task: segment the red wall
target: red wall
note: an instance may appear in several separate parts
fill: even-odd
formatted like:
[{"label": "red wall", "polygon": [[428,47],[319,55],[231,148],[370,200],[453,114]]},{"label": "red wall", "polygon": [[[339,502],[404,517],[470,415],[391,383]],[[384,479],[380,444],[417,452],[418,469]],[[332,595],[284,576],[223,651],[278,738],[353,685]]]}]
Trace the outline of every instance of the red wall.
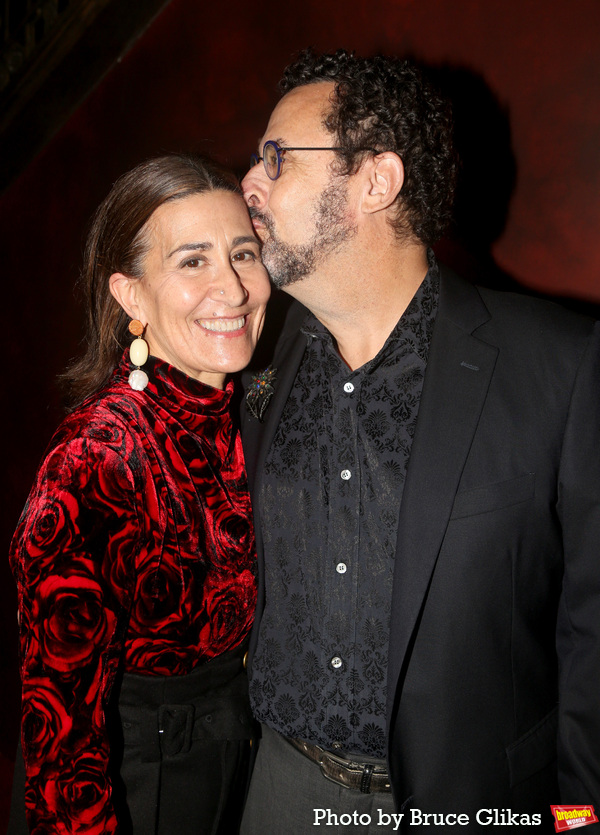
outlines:
[{"label": "red wall", "polygon": [[[54,139],[0,199],[1,258],[4,295],[0,341],[3,359],[4,427],[2,471],[7,479],[0,534],[5,550],[39,458],[60,414],[53,378],[76,351],[81,332],[80,313],[73,292],[86,220],[117,176],[147,155],[173,150],[201,150],[219,157],[242,171],[276,99],[276,81],[292,53],[309,44],[327,50],[344,46],[365,53],[410,54],[440,67],[440,79],[456,99],[460,143],[465,155],[464,183],[455,242],[443,246],[445,256],[473,276],[483,274],[497,283],[514,279],[535,290],[600,303],[600,248],[597,244],[600,216],[600,5],[595,0],[383,0],[376,4],[346,0],[263,5],[235,0],[226,4],[173,0],[136,46],[109,74]],[[12,758],[16,725],[16,684],[14,674],[14,594],[5,559],[0,564],[2,649],[0,672],[0,793]],[[0,833],[4,813],[0,795]]]}]

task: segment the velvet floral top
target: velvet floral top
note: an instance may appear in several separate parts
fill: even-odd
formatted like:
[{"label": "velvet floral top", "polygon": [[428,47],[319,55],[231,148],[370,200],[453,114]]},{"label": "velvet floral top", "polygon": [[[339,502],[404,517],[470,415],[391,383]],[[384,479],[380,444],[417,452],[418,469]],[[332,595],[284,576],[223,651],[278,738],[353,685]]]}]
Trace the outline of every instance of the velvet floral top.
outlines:
[{"label": "velvet floral top", "polygon": [[130,367],[127,350],[109,385],[70,414],[57,430],[42,464],[11,545],[11,564],[18,585],[23,699],[22,743],[26,768],[26,802],[29,830],[41,833],[111,833],[117,831],[107,768],[109,751],[104,712],[121,658],[126,672],[158,676],[184,675],[205,661],[239,645],[251,628],[256,600],[255,553],[250,504],[239,432],[233,429],[230,409],[232,383],[223,391],[203,385],[153,357],[145,365],[150,381],[144,392],[132,391],[127,382]]}]

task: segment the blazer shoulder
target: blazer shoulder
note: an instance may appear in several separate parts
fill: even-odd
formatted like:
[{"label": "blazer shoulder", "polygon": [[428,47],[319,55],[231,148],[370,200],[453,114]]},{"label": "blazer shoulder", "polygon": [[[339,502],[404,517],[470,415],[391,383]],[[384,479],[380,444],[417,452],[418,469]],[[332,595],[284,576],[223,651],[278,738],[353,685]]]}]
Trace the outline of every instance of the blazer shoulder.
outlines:
[{"label": "blazer shoulder", "polygon": [[515,327],[519,328],[527,324],[534,324],[545,330],[550,328],[555,332],[559,332],[566,337],[571,336],[575,338],[589,336],[595,325],[595,320],[590,316],[570,310],[559,303],[545,298],[541,298],[523,293],[505,292],[481,287],[477,287],[482,299],[493,317],[498,317]]},{"label": "blazer shoulder", "polygon": [[569,379],[575,374],[588,348],[596,352],[595,342],[597,337],[598,323],[590,317],[571,311],[552,301],[518,293],[511,293],[480,288],[481,297],[490,313],[490,319],[473,335],[497,346],[501,352],[501,357],[540,373],[545,369],[553,368],[555,372]]},{"label": "blazer shoulder", "polygon": [[477,285],[460,277],[447,267],[441,266],[441,279],[440,313],[485,341],[489,341],[499,346],[503,344],[560,346],[565,348],[570,344],[574,346],[587,342],[597,323],[592,317],[570,310],[558,302],[526,293],[503,291]]}]

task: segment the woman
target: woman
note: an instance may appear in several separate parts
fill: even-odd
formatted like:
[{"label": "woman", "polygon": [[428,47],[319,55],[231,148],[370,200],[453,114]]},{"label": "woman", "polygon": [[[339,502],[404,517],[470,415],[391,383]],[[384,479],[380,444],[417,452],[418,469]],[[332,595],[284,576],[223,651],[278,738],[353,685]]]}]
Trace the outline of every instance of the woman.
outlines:
[{"label": "woman", "polygon": [[27,823],[32,833],[162,833],[179,835],[235,831],[251,724],[243,666],[244,644],[252,622],[256,596],[254,540],[240,438],[230,418],[231,383],[225,377],[247,365],[261,331],[270,287],[249,217],[235,183],[212,163],[191,156],[166,156],[143,163],[119,180],[98,210],[88,240],[83,278],[89,318],[87,352],[66,375],[76,407],[59,427],[39,471],[11,546],[11,563],[18,584],[23,692],[22,742],[25,762]]}]

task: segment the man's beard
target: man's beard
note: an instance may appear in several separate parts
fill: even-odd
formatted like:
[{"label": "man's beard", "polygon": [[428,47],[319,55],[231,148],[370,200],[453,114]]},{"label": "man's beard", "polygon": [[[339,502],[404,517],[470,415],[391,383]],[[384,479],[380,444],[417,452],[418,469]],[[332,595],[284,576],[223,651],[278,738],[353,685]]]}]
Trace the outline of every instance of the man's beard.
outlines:
[{"label": "man's beard", "polygon": [[264,223],[268,236],[262,247],[262,260],[275,287],[286,288],[313,273],[320,263],[344,242],[355,234],[356,229],[349,221],[346,215],[347,197],[347,187],[334,179],[323,191],[316,206],[313,218],[315,233],[308,243],[300,245],[288,244],[281,240],[276,233],[273,220],[270,215],[255,211],[250,213]]}]

